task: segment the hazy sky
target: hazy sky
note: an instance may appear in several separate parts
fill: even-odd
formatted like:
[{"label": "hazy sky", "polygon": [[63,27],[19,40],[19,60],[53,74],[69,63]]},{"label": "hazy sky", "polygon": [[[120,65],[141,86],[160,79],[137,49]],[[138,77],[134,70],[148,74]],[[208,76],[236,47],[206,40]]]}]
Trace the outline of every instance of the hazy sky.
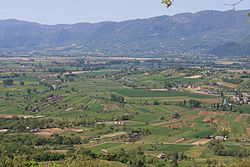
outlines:
[{"label": "hazy sky", "polygon": [[[163,5],[161,4],[161,0],[0,0],[0,19],[18,19],[20,20],[31,21],[48,24],[68,23],[87,22],[112,21],[120,21],[129,19],[140,18],[144,18],[162,15],[173,15],[177,13],[188,12],[196,12],[202,10],[208,9],[217,10],[228,10],[232,7],[225,6],[224,3],[229,2],[234,2],[239,0],[175,0],[174,4],[175,5],[168,9]],[[237,6],[237,9],[250,9],[250,0],[246,0]]]}]

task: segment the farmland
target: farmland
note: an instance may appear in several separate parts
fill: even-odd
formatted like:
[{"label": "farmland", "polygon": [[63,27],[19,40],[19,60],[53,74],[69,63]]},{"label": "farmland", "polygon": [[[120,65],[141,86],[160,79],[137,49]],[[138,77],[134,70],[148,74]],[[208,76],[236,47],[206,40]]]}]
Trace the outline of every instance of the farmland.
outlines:
[{"label": "farmland", "polygon": [[[145,65],[143,70],[136,70],[129,67],[134,65],[132,60],[127,67],[121,68],[107,62],[103,66],[103,61],[90,59],[88,61],[81,58],[44,57],[34,58],[25,57],[7,58],[1,59],[0,67],[0,146],[4,159],[9,157],[4,151],[16,156],[26,155],[27,160],[32,160],[42,165],[63,164],[74,154],[81,153],[89,158],[96,159],[102,163],[112,166],[131,166],[135,160],[144,159],[145,165],[149,166],[166,164],[171,165],[170,159],[156,158],[160,154],[165,154],[168,158],[178,154],[177,163],[181,166],[188,166],[197,164],[201,166],[206,166],[209,159],[219,163],[236,163],[237,158],[249,159],[250,117],[250,106],[246,99],[250,91],[247,86],[249,73],[239,73],[233,70],[223,69],[186,68],[182,69],[163,69],[151,70]],[[229,62],[222,65],[231,65]]]}]

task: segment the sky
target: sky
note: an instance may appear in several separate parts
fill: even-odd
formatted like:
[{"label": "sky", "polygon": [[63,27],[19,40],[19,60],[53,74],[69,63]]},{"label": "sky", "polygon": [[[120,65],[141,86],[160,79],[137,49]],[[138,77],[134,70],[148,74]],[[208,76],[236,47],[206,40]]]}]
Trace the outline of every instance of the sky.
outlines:
[{"label": "sky", "polygon": [[[104,21],[120,21],[132,19],[142,18],[146,18],[163,15],[174,15],[178,13],[189,12],[197,12],[203,10],[229,10],[233,7],[225,6],[224,3],[239,1],[237,0],[175,0],[174,4],[171,8],[167,8],[162,3],[161,5],[161,0],[0,0],[0,19],[16,19],[20,20],[36,22],[44,24],[59,24],[63,23],[68,24],[83,22],[90,22],[92,23]],[[246,9],[250,9],[250,0],[245,0],[237,6],[238,10]]]}]

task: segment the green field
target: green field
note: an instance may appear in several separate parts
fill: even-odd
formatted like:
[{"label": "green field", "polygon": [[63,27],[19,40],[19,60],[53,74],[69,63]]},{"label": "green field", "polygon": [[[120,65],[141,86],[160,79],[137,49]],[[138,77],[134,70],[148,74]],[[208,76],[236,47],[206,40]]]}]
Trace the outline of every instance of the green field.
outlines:
[{"label": "green field", "polygon": [[182,97],[199,98],[214,98],[214,96],[204,95],[198,94],[187,92],[183,92],[173,91],[169,92],[165,91],[148,91],[144,89],[114,89],[113,91],[122,95],[130,97]]},{"label": "green field", "polygon": [[[178,160],[179,166],[207,166],[207,160],[214,160],[224,163],[228,162],[233,163],[236,158],[249,158],[247,151],[250,151],[249,139],[250,117],[250,104],[241,104],[234,100],[237,93],[234,89],[226,86],[224,77],[232,77],[231,73],[217,69],[210,74],[201,74],[202,69],[166,70],[152,71],[131,71],[108,67],[95,69],[81,68],[76,65],[66,65],[62,67],[61,63],[69,61],[62,58],[61,62],[56,62],[40,58],[32,62],[25,60],[26,69],[14,61],[0,62],[6,70],[0,74],[0,154],[3,158],[23,155],[42,164],[51,162],[62,163],[68,161],[75,155],[82,155],[87,156],[86,162],[97,160],[104,163],[109,163],[121,166],[129,166],[135,161],[142,158],[148,167],[165,165],[170,166],[172,157],[176,156],[183,157]],[[156,157],[163,152],[168,158],[161,160]],[[12,85],[4,85],[5,80],[13,80]],[[223,142],[215,138],[227,136]],[[209,90],[211,94],[205,93],[193,93],[205,91]],[[78,60],[73,59],[71,63],[75,64]],[[165,83],[170,84],[167,91]],[[235,78],[240,78],[240,74],[236,74]],[[241,87],[243,83],[239,83],[237,87]],[[16,72],[10,72],[14,67]],[[222,81],[224,85],[217,84]],[[213,79],[213,75],[219,76]],[[241,93],[249,93],[249,90]]]}]

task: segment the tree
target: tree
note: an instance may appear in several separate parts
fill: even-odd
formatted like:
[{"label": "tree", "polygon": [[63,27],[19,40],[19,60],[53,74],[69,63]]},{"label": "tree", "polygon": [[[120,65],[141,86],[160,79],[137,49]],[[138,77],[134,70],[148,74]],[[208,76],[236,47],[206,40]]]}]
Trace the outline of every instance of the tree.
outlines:
[{"label": "tree", "polygon": [[180,114],[176,112],[176,113],[173,114],[172,118],[174,119],[178,119],[182,116]]},{"label": "tree", "polygon": [[120,103],[124,103],[125,102],[125,98],[122,96],[117,95],[113,94],[111,96],[111,101],[114,101]]},{"label": "tree", "polygon": [[166,7],[170,7],[172,4],[173,0],[162,0],[163,5],[164,4],[168,6]]},{"label": "tree", "polygon": [[12,166],[15,167],[33,167],[37,166],[38,167],[38,164],[35,162],[30,161],[24,156],[20,156],[18,155],[13,158]]},{"label": "tree", "polygon": [[187,101],[185,100],[184,99],[183,106],[186,106]]},{"label": "tree", "polygon": [[144,158],[138,157],[136,158],[132,161],[132,162],[131,166],[134,167],[145,167],[146,166],[144,162],[146,160],[142,159]]},{"label": "tree", "polygon": [[10,95],[7,91],[5,94],[6,99],[7,97],[8,99]]},{"label": "tree", "polygon": [[27,94],[31,94],[31,91],[33,90],[30,89],[25,90],[27,91]]},{"label": "tree", "polygon": [[19,84],[22,86],[24,86],[24,81],[20,81]]},{"label": "tree", "polygon": [[1,157],[0,166],[1,167],[11,167],[12,165],[12,160],[7,156],[3,156],[5,157]]},{"label": "tree", "polygon": [[231,132],[225,130],[221,132],[221,136],[228,137],[230,133]]},{"label": "tree", "polygon": [[85,155],[76,155],[76,157],[70,158],[65,161],[63,165],[63,166],[74,167],[94,167],[98,166],[102,167],[106,166],[105,164],[100,162],[98,159],[94,159]]},{"label": "tree", "polygon": [[153,105],[160,105],[160,101],[159,103],[156,99],[153,103]]},{"label": "tree", "polygon": [[190,108],[199,108],[201,106],[201,102],[196,100],[191,99],[190,101],[189,99]]},{"label": "tree", "polygon": [[6,86],[12,86],[14,82],[12,79],[6,79],[8,80],[3,80],[3,85]]}]

